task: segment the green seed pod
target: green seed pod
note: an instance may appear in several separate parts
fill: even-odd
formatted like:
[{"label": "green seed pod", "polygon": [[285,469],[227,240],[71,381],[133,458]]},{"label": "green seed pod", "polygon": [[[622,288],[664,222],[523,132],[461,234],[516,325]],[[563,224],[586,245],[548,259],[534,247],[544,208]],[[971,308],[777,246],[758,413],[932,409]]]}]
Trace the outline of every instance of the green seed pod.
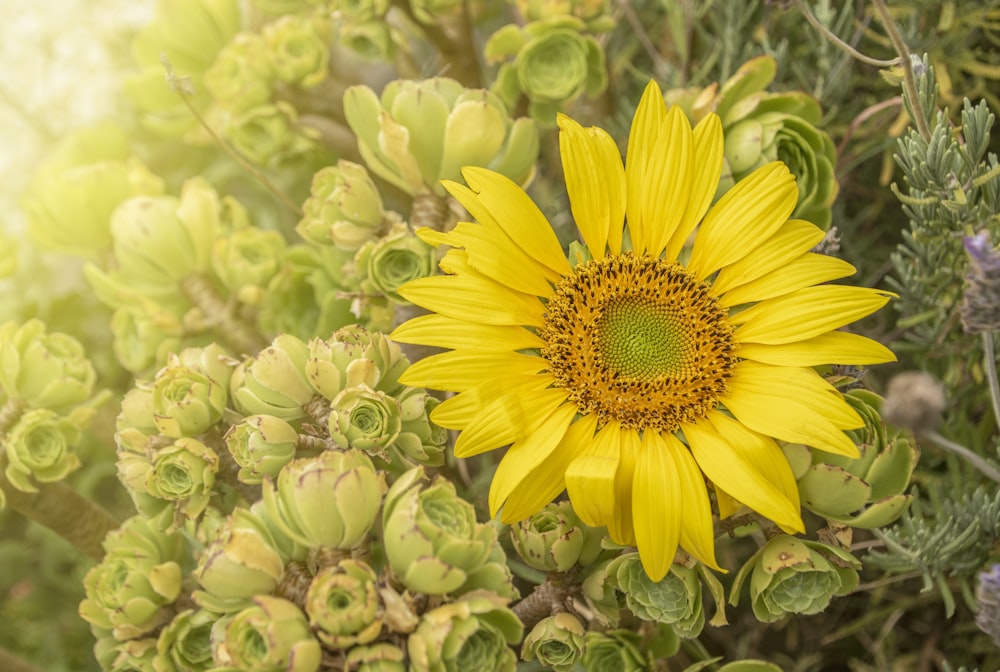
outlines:
[{"label": "green seed pod", "polygon": [[576,616],[563,612],[543,619],[537,623],[525,638],[521,651],[521,658],[526,661],[538,660],[541,665],[556,672],[571,672],[582,657],[585,649],[585,628]]}]

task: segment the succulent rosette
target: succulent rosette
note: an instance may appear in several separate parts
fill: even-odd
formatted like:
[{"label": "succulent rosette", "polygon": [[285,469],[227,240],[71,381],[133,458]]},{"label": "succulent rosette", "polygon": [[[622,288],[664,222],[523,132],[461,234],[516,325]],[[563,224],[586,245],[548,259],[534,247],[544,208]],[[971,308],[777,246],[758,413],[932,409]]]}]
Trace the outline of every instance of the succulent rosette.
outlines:
[{"label": "succulent rosette", "polygon": [[349,161],[341,160],[335,166],[325,167],[314,174],[311,184],[310,196],[303,205],[303,217],[295,229],[305,240],[318,245],[332,245],[344,250],[355,251],[367,242],[376,240],[386,232],[392,213],[384,212],[381,196],[365,167]]},{"label": "succulent rosette", "polygon": [[748,580],[752,608],[757,619],[763,622],[774,622],[789,614],[815,614],[825,610],[833,597],[848,594],[857,587],[859,579],[857,570],[861,563],[846,551],[832,546],[779,534],[772,538],[745,563],[736,576],[730,594],[730,603],[736,606],[744,583]]},{"label": "succulent rosette", "polygon": [[358,325],[351,325],[340,329],[327,339],[316,338],[308,343],[309,356],[305,366],[305,371],[312,386],[319,394],[332,401],[345,389],[362,386],[391,395],[396,395],[402,388],[397,378],[409,365],[398,344],[388,338],[384,334],[370,331]]},{"label": "succulent rosette", "polygon": [[228,401],[228,385],[231,375],[228,357],[223,349],[214,344],[204,348],[183,350],[180,355],[171,354],[165,367],[156,374],[151,386],[154,424],[162,435],[174,438],[195,436],[205,431],[221,419]]},{"label": "succulent rosette", "polygon": [[297,449],[298,433],[294,427],[280,418],[268,415],[253,415],[245,418],[229,429],[224,438],[225,444],[234,460],[239,466],[238,478],[241,482],[249,484],[260,484],[265,476],[273,477],[277,475],[283,466],[295,457]]},{"label": "succulent rosette", "polygon": [[57,412],[64,412],[88,400],[93,393],[96,380],[96,373],[79,341],[69,335],[57,332],[47,333],[45,324],[37,319],[32,319],[19,326],[11,321],[0,326],[0,386],[10,399],[17,399],[34,408],[47,408]]},{"label": "succulent rosette", "polygon": [[319,17],[289,14],[265,25],[262,31],[264,42],[269,50],[275,73],[280,80],[286,83],[308,88],[317,85],[327,77],[329,68],[330,50],[329,45],[330,39],[328,21],[325,25]]},{"label": "succulent rosette", "polygon": [[397,478],[386,495],[383,513],[383,540],[388,563],[395,577],[409,590],[430,595],[442,595],[459,590],[471,575],[486,564],[497,541],[497,531],[490,525],[477,523],[474,507],[458,496],[452,483],[439,477],[426,484],[422,468],[416,467]]},{"label": "succulent rosette", "polygon": [[585,648],[586,629],[577,617],[569,613],[561,612],[545,618],[538,622],[525,638],[521,650],[521,658],[526,661],[536,660],[547,669],[557,672],[571,672],[582,658]]},{"label": "succulent rosette", "polygon": [[252,32],[240,32],[219,52],[214,62],[204,75],[204,84],[211,96],[229,110],[237,112],[265,103],[270,99],[275,76],[274,65],[267,43],[260,34]]},{"label": "succulent rosette", "polygon": [[166,362],[168,355],[181,349],[185,334],[182,319],[170,311],[155,308],[150,304],[140,307],[122,307],[115,310],[112,315],[110,327],[114,338],[112,348],[116,358],[127,370],[140,377],[150,373]]},{"label": "succulent rosette", "polygon": [[490,596],[476,596],[440,606],[423,614],[417,627],[407,640],[410,668],[414,672],[466,672],[470,670],[488,670],[498,672],[514,672],[518,660],[510,646],[521,641],[523,627],[517,616],[505,606],[505,600]]},{"label": "succulent rosette", "polygon": [[331,401],[328,427],[331,440],[337,445],[343,448],[358,448],[372,455],[384,456],[401,431],[401,410],[399,401],[383,392],[373,390],[364,385],[344,389]]},{"label": "succulent rosette", "polygon": [[585,637],[586,648],[582,660],[583,668],[589,672],[646,672],[653,669],[651,657],[641,648],[641,638],[637,633],[627,630],[612,630],[605,632],[588,632]]},{"label": "succulent rosette", "polygon": [[257,304],[270,281],[281,269],[282,253],[286,246],[284,239],[278,231],[266,230],[255,227],[243,227],[217,239],[213,246],[211,265],[216,276],[229,291],[243,302],[252,305]]},{"label": "succulent rosette", "polygon": [[294,603],[281,598],[265,595],[257,595],[252,600],[253,604],[227,619],[218,621],[212,632],[212,642],[215,660],[225,666],[250,672],[259,671],[315,672],[320,666],[322,655],[320,643],[312,636],[306,617]]},{"label": "succulent rosette", "polygon": [[194,521],[204,512],[213,494],[213,488],[219,467],[219,457],[213,450],[197,439],[183,437],[174,440],[172,444],[157,450],[145,475],[145,493],[157,499],[172,502],[176,513]]},{"label": "succulent rosette", "polygon": [[290,334],[280,334],[262,351],[254,358],[242,362],[234,371],[230,381],[230,391],[236,409],[245,415],[267,414],[289,421],[305,417],[303,407],[315,396],[305,374],[305,365],[309,352],[305,343]]},{"label": "succulent rosette", "polygon": [[325,451],[316,457],[297,459],[284,466],[275,479],[265,478],[263,485],[263,499],[269,520],[284,534],[296,542],[311,549],[351,549],[363,541],[375,522],[384,489],[384,475],[377,471],[368,457],[358,449],[343,451]]},{"label": "succulent rosette", "polygon": [[610,580],[624,596],[626,607],[638,618],[668,625],[681,637],[692,638],[700,634],[705,622],[705,616],[702,601],[702,587],[695,569],[673,564],[667,574],[659,581],[653,582],[644,571],[638,553],[629,553],[612,560],[607,570]]},{"label": "succulent rosette", "polygon": [[346,91],[344,103],[347,122],[357,136],[361,154],[371,172],[412,195],[430,193],[444,198],[447,194],[439,182],[443,179],[460,179],[460,170],[466,166],[486,166],[524,184],[533,176],[538,150],[538,133],[533,121],[526,118],[511,120],[504,102],[489,91],[463,88],[456,80],[440,77],[422,81],[396,80],[385,86],[380,98],[367,86],[353,86]]},{"label": "succulent rosette", "polygon": [[830,521],[861,529],[882,527],[896,521],[908,505],[913,496],[903,494],[910,482],[910,478],[919,458],[919,450],[911,436],[888,431],[879,414],[883,399],[868,390],[856,389],[846,393],[845,398],[865,421],[865,427],[849,432],[859,447],[860,457],[852,458],[812,450],[800,444],[786,444],[783,448],[797,480],[803,506]]},{"label": "succulent rosette", "polygon": [[407,225],[398,223],[384,236],[376,241],[367,243],[359,249],[355,257],[355,264],[361,278],[362,292],[384,296],[394,303],[409,303],[396,291],[406,282],[433,275],[436,267],[436,258],[433,247],[416,237]]},{"label": "succulent rosette", "polygon": [[814,98],[800,91],[769,93],[764,89],[775,79],[777,63],[773,56],[762,56],[747,61],[721,87],[713,85],[699,92],[683,92],[674,94],[693,120],[699,120],[712,111],[718,114],[722,121],[725,139],[724,152],[726,162],[717,194],[719,196],[744,177],[770,161],[779,160],[786,164],[796,179],[798,199],[792,216],[810,221],[824,229],[830,228],[832,216],[830,209],[839,191],[839,185],[835,176],[836,150],[828,134],[818,127],[822,118],[821,108]]},{"label": "succulent rosette", "polygon": [[405,653],[400,647],[387,643],[378,643],[373,645],[353,647],[347,652],[346,661],[350,669],[359,672],[407,672]]},{"label": "succulent rosette", "polygon": [[446,446],[448,437],[447,431],[430,420],[429,415],[441,402],[421,388],[407,388],[397,395],[396,399],[400,405],[402,422],[400,432],[390,448],[390,462],[394,463],[398,462],[407,466],[423,465],[436,467],[444,464]]},{"label": "succulent rosette", "polygon": [[24,412],[0,443],[4,450],[0,455],[6,455],[7,462],[4,474],[11,485],[24,492],[38,491],[32,480],[45,483],[59,481],[80,466],[80,460],[73,450],[80,437],[80,430],[69,418],[65,418],[47,409],[35,409]]},{"label": "succulent rosette", "polygon": [[547,572],[565,572],[580,559],[586,540],[584,526],[568,501],[551,503],[522,521],[511,526],[510,532],[514,550],[530,567]]},{"label": "succulent rosette", "polygon": [[512,108],[521,93],[529,100],[529,113],[541,123],[550,126],[555,124],[557,112],[583,95],[596,96],[608,86],[604,50],[593,36],[586,34],[587,26],[581,19],[564,14],[532,22],[523,27],[511,24],[500,29],[489,38],[485,50],[487,61],[503,62],[494,89]]},{"label": "succulent rosette", "polygon": [[160,532],[141,516],[135,516],[126,521],[120,528],[109,533],[103,543],[106,553],[102,562],[89,570],[84,579],[86,597],[79,606],[80,616],[94,627],[109,631],[116,640],[134,639],[152,631],[170,620],[173,612],[170,606],[181,592],[182,565],[187,549],[181,534]]},{"label": "succulent rosette", "polygon": [[313,136],[307,129],[299,125],[297,111],[293,106],[283,101],[257,105],[247,109],[230,119],[225,129],[225,135],[239,153],[254,164],[261,166],[275,165],[306,153],[314,147]]},{"label": "succulent rosette", "polygon": [[338,650],[348,649],[358,644],[367,644],[378,638],[383,626],[381,615],[382,607],[378,592],[377,575],[370,565],[360,560],[343,559],[337,565],[323,568],[313,577],[305,598],[305,610],[316,635],[327,647]]},{"label": "succulent rosette", "polygon": [[216,614],[203,610],[186,609],[180,612],[161,630],[156,642],[156,655],[153,661],[153,672],[205,672],[213,667],[213,662],[210,643],[211,628],[218,619]]},{"label": "succulent rosette", "polygon": [[194,600],[202,607],[214,612],[231,612],[249,605],[249,599],[258,594],[269,594],[277,587],[285,571],[286,557],[279,549],[274,536],[264,520],[251,510],[236,508],[215,535],[200,556],[193,576],[203,590],[194,592]]}]

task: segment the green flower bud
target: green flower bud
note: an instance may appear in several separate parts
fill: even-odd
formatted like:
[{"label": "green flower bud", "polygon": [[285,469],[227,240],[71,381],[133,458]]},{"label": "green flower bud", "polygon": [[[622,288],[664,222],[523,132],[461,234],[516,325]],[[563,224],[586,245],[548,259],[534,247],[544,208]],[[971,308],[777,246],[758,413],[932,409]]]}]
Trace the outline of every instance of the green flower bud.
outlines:
[{"label": "green flower bud", "polygon": [[179,351],[185,334],[183,322],[169,311],[160,310],[154,313],[149,313],[141,309],[127,308],[118,308],[112,315],[110,326],[114,339],[112,345],[117,360],[129,371],[138,375],[148,372],[159,364],[165,363],[169,353]]},{"label": "green flower bud", "polygon": [[238,478],[241,482],[249,484],[260,484],[265,476],[275,477],[281,468],[295,457],[298,434],[296,429],[280,418],[268,415],[253,415],[245,418],[238,424],[232,426],[225,436],[225,442],[234,460],[239,466]]},{"label": "green flower bud", "polygon": [[156,656],[153,662],[154,672],[205,672],[213,667],[210,640],[211,630],[218,617],[208,611],[187,609],[178,613],[168,625],[164,627],[156,641]]},{"label": "green flower bud", "polygon": [[271,104],[261,104],[248,109],[230,120],[225,130],[226,136],[240,154],[254,164],[262,166],[274,165],[303,154],[313,148],[313,141],[306,131],[298,126],[298,116],[294,107],[282,101]]},{"label": "green flower bud", "polygon": [[585,628],[576,616],[563,612],[545,618],[538,622],[525,638],[521,651],[521,658],[526,661],[538,660],[541,665],[556,672],[571,672],[582,657],[585,649]]},{"label": "green flower bud", "polygon": [[398,437],[401,426],[401,410],[397,401],[384,393],[375,391],[363,385],[345,389],[331,401],[328,430],[332,441],[343,448],[353,447],[374,455],[384,455],[388,446]]},{"label": "green flower bud", "polygon": [[194,592],[194,600],[202,607],[211,611],[230,612],[246,607],[254,595],[271,593],[278,585],[284,575],[286,559],[277,547],[275,539],[265,522],[255,512],[237,507],[228,517],[221,529],[199,558],[193,576],[204,590]]},{"label": "green flower bud", "polygon": [[184,437],[176,439],[173,444],[158,450],[146,475],[145,490],[148,494],[158,499],[174,502],[177,512],[192,520],[198,518],[208,505],[219,467],[219,459],[214,451],[196,439]]},{"label": "green flower bud", "polygon": [[285,599],[264,595],[258,595],[253,598],[253,605],[237,613],[230,620],[221,622],[212,630],[216,661],[241,670],[263,672],[267,671],[314,672],[319,669],[322,656],[320,644],[311,634],[305,616],[295,604]]},{"label": "green flower bud", "polygon": [[380,643],[367,646],[354,646],[347,652],[346,661],[348,668],[357,672],[407,672],[404,651],[397,646],[387,643]]},{"label": "green flower bud", "polygon": [[702,603],[702,592],[696,569],[674,564],[666,576],[659,582],[652,582],[643,569],[637,553],[628,553],[613,560],[607,570],[617,587],[624,595],[627,608],[638,618],[670,625],[680,637],[695,638],[701,631],[706,621]]},{"label": "green flower bud", "polygon": [[108,160],[51,171],[40,170],[23,200],[32,237],[43,247],[75,256],[96,257],[110,248],[112,242],[109,225],[112,214],[117,206],[131,197],[143,195],[155,196],[164,193],[163,181],[154,175],[138,160],[130,158],[126,160]]},{"label": "green flower bud", "polygon": [[[158,372],[152,384],[152,399],[155,425],[161,434],[173,438],[199,435],[221,419],[228,400],[228,386],[230,375],[230,367],[221,361],[212,362],[210,368],[197,365],[201,351],[216,357],[225,354],[220,347],[214,345],[203,349],[187,349],[180,356],[171,354],[166,367]],[[195,366],[182,366],[181,361],[184,355]]]},{"label": "green flower bud", "polygon": [[328,31],[321,22],[308,16],[287,15],[263,27],[262,35],[270,53],[276,75],[283,82],[304,87],[312,87],[323,81],[327,76],[329,69],[329,38]]},{"label": "green flower bud", "polygon": [[211,67],[204,73],[204,84],[211,96],[230,110],[239,112],[268,102],[271,96],[272,82],[275,76],[274,65],[267,43],[261,35],[251,32],[240,32],[219,53]]},{"label": "green flower bud", "polygon": [[344,452],[326,451],[315,457],[293,460],[282,469],[275,480],[268,478],[263,482],[263,499],[269,518],[286,536],[311,549],[351,549],[363,541],[374,523],[384,490],[383,476],[376,471],[370,459],[357,449]]},{"label": "green flower bud", "polygon": [[461,167],[482,166],[495,170],[522,184],[532,178],[538,151],[537,129],[529,119],[511,120],[502,101],[487,91],[465,89],[456,81],[444,77],[419,81],[397,80],[386,85],[380,100],[369,87],[355,86],[348,89],[344,98],[345,113],[348,123],[358,138],[361,155],[372,172],[410,194],[432,193],[442,197],[446,195],[439,181],[445,179],[461,181]]},{"label": "green flower bud", "polygon": [[48,408],[57,412],[65,412],[73,407],[83,403],[91,397],[96,379],[94,368],[86,357],[83,346],[74,338],[64,333],[46,333],[45,323],[32,318],[19,327],[13,321],[0,326],[0,385],[8,398],[21,400],[33,408]]},{"label": "green flower bud", "polygon": [[624,630],[614,630],[605,632],[588,632],[585,637],[586,647],[582,660],[583,668],[591,672],[645,672],[653,669],[653,663],[640,647],[641,637],[635,632]]},{"label": "green flower bud", "polygon": [[247,227],[236,230],[227,236],[218,238],[214,243],[211,263],[215,274],[229,292],[237,296],[241,302],[253,305],[258,302],[266,287],[281,268],[282,254],[286,244],[280,233],[255,227]]},{"label": "green flower bud", "polygon": [[272,343],[254,358],[246,360],[236,367],[230,382],[231,395],[237,410],[245,415],[263,414],[276,416],[287,421],[302,418],[305,414],[303,407],[312,400],[314,393],[305,376],[305,365],[309,352],[308,347],[299,339],[288,334],[279,334]]},{"label": "green flower bud", "polygon": [[416,467],[397,479],[387,493],[383,515],[383,536],[386,558],[395,577],[409,590],[432,595],[441,595],[459,590],[471,574],[486,563],[497,540],[496,530],[490,525],[477,524],[474,507],[457,495],[453,483],[438,477],[426,486],[422,468]]},{"label": "green flower bud", "polygon": [[37,492],[32,479],[42,482],[54,482],[62,479],[80,466],[80,460],[73,451],[80,438],[80,429],[70,421],[47,409],[37,409],[23,412],[2,442],[8,460],[4,475],[16,489],[26,492]]},{"label": "green flower bud", "polygon": [[581,522],[569,502],[547,504],[543,509],[521,522],[511,526],[510,533],[514,549],[529,566],[544,572],[565,572],[577,562],[583,549],[585,537]]},{"label": "green flower bud", "polygon": [[348,23],[341,26],[339,34],[339,43],[364,59],[371,61],[387,61],[392,59],[396,52],[396,46],[404,39],[394,27],[383,19],[375,19],[359,23]]},{"label": "green flower bud", "polygon": [[362,290],[367,294],[381,294],[396,303],[409,303],[396,291],[404,284],[412,280],[432,276],[435,272],[437,263],[433,247],[416,237],[406,224],[398,223],[388,234],[377,241],[367,243],[359,249],[355,257],[355,263],[362,276]]},{"label": "green flower bud", "polygon": [[587,27],[583,20],[570,16],[563,15],[533,22],[522,28],[514,25],[505,26],[488,39],[485,49],[487,60],[494,62],[509,61],[502,65],[494,89],[510,105],[516,104],[519,93],[529,99],[531,115],[545,125],[554,125],[557,112],[583,95],[594,96],[600,94],[607,86],[604,50],[593,37],[585,34]]},{"label": "green flower bud", "polygon": [[859,562],[846,551],[816,542],[802,540],[786,535],[777,535],[747,561],[736,576],[730,595],[730,604],[737,605],[743,583],[749,578],[752,607],[755,615],[761,622],[774,622],[791,613],[802,614],[814,614],[825,610],[832,598],[850,593],[857,587]]},{"label": "green flower bud", "polygon": [[321,569],[312,580],[305,598],[305,610],[309,617],[309,621],[321,642],[331,649],[340,650],[371,642],[378,637],[382,629],[381,611],[376,572],[366,563],[358,560],[344,559],[339,564]]},{"label": "green flower bud", "polygon": [[140,515],[126,521],[119,529],[109,533],[103,543],[106,553],[102,562],[89,570],[84,579],[86,597],[80,604],[80,615],[94,627],[110,631],[117,640],[134,639],[152,631],[170,620],[173,611],[168,607],[181,593],[182,572],[180,564],[187,553],[182,535],[161,533]]},{"label": "green flower bud", "polygon": [[305,340],[318,336],[324,336],[358,319],[351,311],[351,299],[340,296],[346,287],[339,275],[341,267],[350,261],[351,253],[331,248],[321,249],[313,246],[296,245],[285,248],[283,269],[271,280],[260,307],[259,326],[264,331],[289,334]]},{"label": "green flower bud", "polygon": [[328,340],[314,339],[309,343],[309,357],[305,366],[307,376],[314,389],[326,398],[332,401],[345,389],[363,386],[391,395],[397,394],[401,388],[397,378],[409,365],[398,344],[381,333],[369,331],[358,325],[351,325],[337,330]]},{"label": "green flower bud", "polygon": [[911,475],[919,457],[919,452],[911,437],[894,432],[890,435],[879,414],[883,399],[871,392],[857,388],[845,394],[845,398],[865,421],[865,427],[848,432],[858,445],[860,456],[856,459],[794,445],[784,446],[786,454],[799,453],[789,458],[797,479],[803,506],[824,518],[856,528],[869,529],[886,525],[896,520],[910,503],[911,496],[903,494],[909,484]]},{"label": "green flower bud", "polygon": [[444,455],[448,437],[447,430],[433,423],[428,416],[441,401],[422,390],[414,388],[407,388],[402,392],[397,394],[396,398],[400,406],[402,423],[399,435],[390,447],[390,461],[410,467],[420,465],[437,467],[444,464]]},{"label": "green flower bud", "polygon": [[415,630],[406,641],[410,660],[410,669],[414,672],[464,672],[470,670],[489,670],[497,672],[512,672],[516,669],[517,658],[509,646],[521,641],[523,626],[515,614],[504,606],[504,599],[484,595],[465,599],[438,607],[424,614]]},{"label": "green flower bud", "polygon": [[314,174],[311,186],[311,195],[303,205],[304,216],[295,229],[305,240],[318,245],[334,245],[340,249],[353,251],[384,234],[386,225],[381,197],[365,167],[342,159],[335,167],[326,167]]}]

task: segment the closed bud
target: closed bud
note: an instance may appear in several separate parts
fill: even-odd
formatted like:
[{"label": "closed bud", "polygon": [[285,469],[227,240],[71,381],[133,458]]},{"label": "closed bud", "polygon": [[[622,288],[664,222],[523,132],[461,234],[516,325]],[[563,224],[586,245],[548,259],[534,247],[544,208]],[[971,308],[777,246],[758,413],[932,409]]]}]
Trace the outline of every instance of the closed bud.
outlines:
[{"label": "closed bud", "polygon": [[397,378],[409,365],[398,344],[379,332],[371,332],[358,325],[352,325],[340,329],[328,339],[313,339],[309,344],[309,357],[305,366],[306,373],[314,389],[332,402],[344,389],[363,386],[391,395],[397,393],[401,388]]}]

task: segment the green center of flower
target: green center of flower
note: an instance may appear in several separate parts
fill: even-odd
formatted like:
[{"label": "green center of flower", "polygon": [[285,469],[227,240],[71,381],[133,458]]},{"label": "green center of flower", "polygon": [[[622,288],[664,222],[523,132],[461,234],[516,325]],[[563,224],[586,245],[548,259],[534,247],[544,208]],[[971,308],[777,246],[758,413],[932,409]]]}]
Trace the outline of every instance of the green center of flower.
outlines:
[{"label": "green center of flower", "polygon": [[548,304],[545,326],[538,333],[547,342],[542,351],[559,386],[566,388],[582,414],[597,412],[600,424],[617,420],[626,428],[676,431],[682,423],[695,421],[717,407],[737,359],[727,311],[720,306],[708,283],[700,282],[679,263],[628,253],[582,264],[560,282]]}]

